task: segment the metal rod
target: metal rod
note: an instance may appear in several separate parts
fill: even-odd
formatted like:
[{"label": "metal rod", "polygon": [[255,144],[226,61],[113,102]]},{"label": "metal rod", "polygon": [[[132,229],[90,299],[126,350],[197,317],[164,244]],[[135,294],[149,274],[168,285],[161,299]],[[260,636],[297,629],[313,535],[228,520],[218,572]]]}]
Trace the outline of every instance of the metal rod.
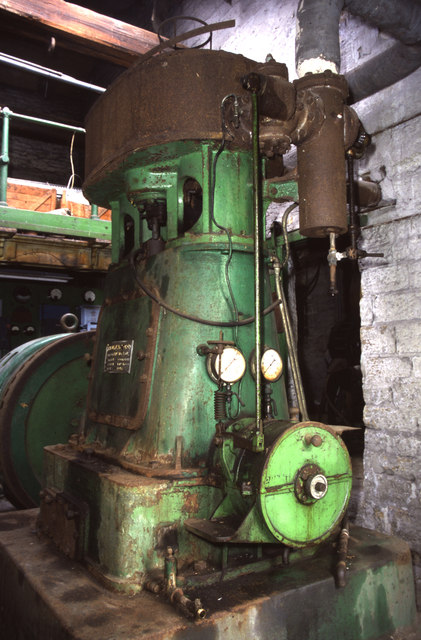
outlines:
[{"label": "metal rod", "polygon": [[2,139],[0,162],[0,206],[7,206],[7,183],[8,175],[9,153],[9,139],[10,117],[11,112],[6,106],[1,111],[3,116]]},{"label": "metal rod", "polygon": [[293,380],[296,391],[299,408],[302,421],[308,421],[309,419],[301,375],[298,361],[298,357],[293,334],[292,327],[287,305],[286,299],[281,280],[281,269],[278,257],[272,257],[275,274],[275,283],[277,296],[281,301],[279,306],[284,327]]},{"label": "metal rod", "polygon": [[99,219],[98,212],[98,206],[95,204],[91,204],[91,219]]},{"label": "metal rod", "polygon": [[262,406],[261,398],[262,392],[261,370],[260,366],[261,360],[261,259],[260,253],[261,251],[261,227],[260,204],[260,167],[258,129],[258,102],[257,91],[252,90],[252,143],[253,165],[253,186],[254,208],[254,265],[255,287],[255,347],[256,369],[256,424],[260,438],[263,439]]},{"label": "metal rod", "polygon": [[338,293],[336,277],[337,263],[336,236],[335,232],[330,232],[329,236],[330,242],[330,246],[327,259],[328,259],[330,280],[329,291],[332,296],[334,296]]},{"label": "metal rod", "polygon": [[[0,113],[3,117],[2,140],[0,162],[0,206],[7,206],[7,185],[9,157],[9,143],[10,119],[15,118],[42,125],[54,127],[60,129],[81,133],[87,133],[84,128],[44,119],[13,112],[7,107],[0,108]],[[98,206],[92,203],[91,208],[91,219],[99,219],[98,212]]]},{"label": "metal rod", "polygon": [[60,72],[10,55],[4,53],[0,53],[0,61],[8,65],[45,77],[50,78],[69,84],[90,90],[91,90],[97,93],[103,93],[107,90],[105,88],[82,81]]},{"label": "metal rod", "polygon": [[335,569],[335,576],[337,587],[346,587],[346,561],[348,552],[349,536],[349,527],[348,518],[346,514],[343,521],[342,526],[337,545],[337,556],[338,560]]},{"label": "metal rod", "polygon": [[359,228],[355,208],[355,194],[354,171],[354,160],[352,154],[347,154],[348,181],[349,183],[349,228],[351,244],[351,251],[350,258],[357,259],[357,241],[359,233]]},{"label": "metal rod", "polygon": [[65,130],[73,131],[75,132],[86,133],[86,130],[84,128],[53,121],[35,117],[17,113],[13,112],[6,107],[0,108],[0,112],[4,117],[5,115],[10,118],[15,118],[34,123],[53,127]]}]

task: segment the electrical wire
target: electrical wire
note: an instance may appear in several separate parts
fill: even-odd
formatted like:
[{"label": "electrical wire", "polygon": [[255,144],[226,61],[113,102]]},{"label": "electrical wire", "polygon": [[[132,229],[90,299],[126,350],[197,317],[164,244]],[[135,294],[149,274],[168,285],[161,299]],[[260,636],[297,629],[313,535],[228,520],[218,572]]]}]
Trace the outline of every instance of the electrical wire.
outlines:
[{"label": "electrical wire", "polygon": [[[129,256],[129,263],[131,267],[135,281],[141,290],[152,300],[161,307],[177,316],[190,321],[205,325],[226,328],[237,328],[241,326],[246,326],[255,322],[255,316],[251,316],[242,320],[239,319],[239,314],[229,277],[228,271],[232,256],[232,242],[231,235],[228,229],[217,222],[214,216],[214,201],[216,181],[216,165],[219,157],[223,151],[227,141],[226,137],[229,133],[226,124],[224,111],[226,102],[230,97],[237,98],[233,93],[225,96],[221,103],[222,127],[223,137],[220,145],[214,157],[212,167],[212,180],[210,192],[210,213],[211,219],[215,226],[227,234],[229,249],[229,253],[225,268],[225,274],[227,285],[233,305],[234,315],[236,319],[233,321],[215,321],[199,317],[185,312],[175,308],[164,301],[160,296],[155,294],[142,282],[137,273],[137,267],[136,262],[140,256],[144,257],[143,248],[137,250]],[[283,216],[282,228],[285,246],[285,255],[282,263],[281,268],[286,264],[289,258],[289,241],[286,229],[286,223],[288,214],[297,206],[297,203],[293,203],[285,212]],[[280,297],[263,310],[263,315],[266,316],[282,303],[282,299]],[[237,117],[235,109],[233,117]]]},{"label": "electrical wire", "polygon": [[[232,242],[232,238],[229,229],[219,224],[215,218],[214,207],[216,183],[216,169],[218,160],[226,145],[227,141],[228,130],[225,119],[225,107],[228,100],[234,98],[234,112],[236,112],[237,97],[233,94],[228,94],[221,102],[221,115],[222,137],[221,144],[214,157],[212,165],[212,179],[210,193],[210,216],[211,220],[216,227],[226,233],[229,247],[227,260],[225,264],[225,278],[232,304],[234,320],[238,323],[239,318],[238,308],[236,302],[229,275],[229,268],[232,258],[233,253]],[[238,343],[238,324],[235,324],[235,342]]]},{"label": "electrical wire", "polygon": [[69,151],[71,170],[71,175],[67,184],[67,189],[73,189],[74,185],[75,175],[75,171],[73,155],[73,151],[75,136],[75,132],[73,132],[73,133],[70,146],[70,153]]},{"label": "electrical wire", "polygon": [[237,401],[237,408],[235,414],[236,415],[233,415],[232,406],[232,401],[228,408],[228,414],[230,419],[236,419],[239,415],[241,407],[245,405],[242,403],[241,398],[241,390],[243,379],[244,378],[241,378],[238,383],[238,392],[232,394],[236,397]]},{"label": "electrical wire", "polygon": [[[135,280],[140,289],[151,299],[166,310],[180,317],[191,321],[210,326],[223,327],[228,327],[243,326],[251,324],[255,321],[255,316],[251,316],[242,320],[234,321],[213,321],[189,314],[174,307],[165,302],[160,296],[153,293],[140,279],[137,273],[136,265],[136,261],[143,253],[142,247],[129,256],[129,261],[133,274]],[[263,315],[267,315],[275,309],[281,303],[281,299],[277,299],[263,311]]]},{"label": "electrical wire", "polygon": [[287,265],[289,258],[290,254],[290,250],[289,241],[287,230],[287,220],[288,216],[299,204],[295,202],[287,208],[284,213],[282,219],[281,228],[282,226],[282,232],[284,240],[285,254],[280,266],[281,270]]}]

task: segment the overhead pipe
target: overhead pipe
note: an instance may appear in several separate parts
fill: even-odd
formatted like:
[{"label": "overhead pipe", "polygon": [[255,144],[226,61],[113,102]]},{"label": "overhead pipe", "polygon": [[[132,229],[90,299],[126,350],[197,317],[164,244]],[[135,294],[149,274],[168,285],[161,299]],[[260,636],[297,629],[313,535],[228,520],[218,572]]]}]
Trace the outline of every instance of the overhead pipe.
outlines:
[{"label": "overhead pipe", "polygon": [[351,94],[351,101],[355,102],[393,84],[410,74],[421,65],[421,40],[421,6],[411,0],[401,0],[398,4],[393,0],[377,0],[373,3],[368,0],[300,0],[297,13],[296,64],[298,75],[301,77],[307,73],[319,73],[328,70],[338,73],[340,68],[339,19],[343,8],[361,17],[382,30],[401,40],[383,53],[345,75],[350,84]]},{"label": "overhead pipe", "polygon": [[345,74],[349,89],[350,97],[349,103],[351,104],[359,101],[401,80],[418,69],[421,64],[421,45],[408,46],[398,42],[385,51],[373,57],[366,62],[356,68]]},{"label": "overhead pipe", "polygon": [[93,91],[97,93],[103,93],[107,90],[103,87],[102,87],[79,80],[61,72],[15,57],[4,53],[0,53],[0,62],[16,68],[36,74],[47,78],[52,79]]},{"label": "overhead pipe", "polygon": [[375,2],[371,0],[344,0],[344,8],[376,27],[380,30],[388,33],[404,44],[409,45],[420,43],[421,39],[421,5],[413,0],[376,0]]},{"label": "overhead pipe", "polygon": [[296,67],[298,76],[302,77],[308,73],[323,73],[326,69],[338,74],[340,66],[339,22],[344,0],[300,0],[297,12],[296,57]]}]

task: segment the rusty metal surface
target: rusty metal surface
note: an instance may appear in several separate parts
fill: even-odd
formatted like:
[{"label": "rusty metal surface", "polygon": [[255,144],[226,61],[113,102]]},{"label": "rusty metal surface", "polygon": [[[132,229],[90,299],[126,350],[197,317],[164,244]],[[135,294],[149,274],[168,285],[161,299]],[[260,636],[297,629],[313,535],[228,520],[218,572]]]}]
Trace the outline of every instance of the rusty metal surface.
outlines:
[{"label": "rusty metal surface", "polygon": [[88,516],[88,507],[85,503],[70,496],[63,492],[50,488],[41,491],[40,516],[38,525],[41,532],[53,541],[57,547],[68,557],[73,560],[82,560],[85,542],[86,520]]},{"label": "rusty metal surface", "polygon": [[91,443],[85,444],[81,435],[79,443],[72,443],[78,451],[82,452],[90,456],[93,454],[101,460],[109,464],[116,465],[125,470],[130,471],[137,475],[144,476],[148,478],[173,479],[196,479],[193,484],[196,485],[203,484],[207,485],[218,486],[216,478],[210,476],[207,467],[177,467],[173,462],[165,463],[162,460],[162,456],[150,461],[146,463],[142,463],[137,459],[136,455],[120,455],[112,451],[106,449],[102,449],[98,443]]},{"label": "rusty metal surface", "polygon": [[[345,590],[335,589],[331,566],[332,555],[328,554],[300,563],[249,576],[226,583],[217,583],[197,591],[209,613],[207,618],[196,623],[182,618],[171,605],[158,595],[144,592],[130,598],[108,591],[102,587],[79,565],[52,551],[49,544],[37,538],[32,525],[0,533],[0,572],[8,578],[0,583],[0,620],[4,637],[10,640],[40,640],[139,640],[185,640],[189,639],[232,640],[240,637],[273,640],[283,637],[293,640],[308,638],[315,640],[369,640],[377,637],[414,622],[415,612],[410,554],[407,545],[398,539],[356,527],[351,530],[349,555],[347,559],[349,584]],[[0,532],[4,517],[0,515]]]},{"label": "rusty metal surface", "polygon": [[[221,101],[228,94],[234,93],[246,99],[247,95],[241,84],[241,77],[257,68],[257,63],[242,56],[221,51],[199,50],[183,50],[160,55],[145,62],[141,60],[118,78],[110,88],[93,106],[86,119],[86,187],[96,182],[118,166],[124,158],[136,150],[144,149],[149,146],[181,140],[221,139]],[[250,138],[247,131],[240,129],[237,146],[248,146]]]},{"label": "rusty metal surface", "polygon": [[5,229],[3,226],[0,230],[0,263],[11,264],[9,263],[31,266],[38,266],[60,268],[74,268],[80,270],[87,270],[106,271],[111,261],[111,250],[109,241],[78,240],[66,238],[43,237],[38,235],[18,233],[16,229]]},{"label": "rusty metal surface", "polygon": [[357,190],[357,202],[360,207],[375,207],[380,201],[382,197],[381,187],[378,183],[365,180],[358,180],[354,183]]},{"label": "rusty metal surface", "polygon": [[339,235],[347,231],[346,184],[344,136],[344,101],[348,93],[346,80],[341,76],[326,73],[306,76],[294,82],[297,89],[297,99],[310,90],[323,102],[324,117],[318,135],[313,135],[297,146],[298,186],[300,205],[300,234],[312,237],[323,237],[333,232]]}]

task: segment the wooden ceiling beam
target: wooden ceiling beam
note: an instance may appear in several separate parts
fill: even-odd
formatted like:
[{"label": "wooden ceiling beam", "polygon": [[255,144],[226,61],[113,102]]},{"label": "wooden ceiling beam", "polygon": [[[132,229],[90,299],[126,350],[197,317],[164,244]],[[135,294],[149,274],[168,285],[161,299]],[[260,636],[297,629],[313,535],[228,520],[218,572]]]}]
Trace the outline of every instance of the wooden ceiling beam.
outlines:
[{"label": "wooden ceiling beam", "polygon": [[56,39],[58,45],[60,45],[60,35],[63,40],[63,46],[69,49],[69,41],[74,42],[76,51],[82,49],[91,56],[128,67],[140,56],[159,43],[158,35],[148,31],[62,0],[0,0],[0,15],[6,12],[25,20],[28,24],[37,25],[49,31]]}]

